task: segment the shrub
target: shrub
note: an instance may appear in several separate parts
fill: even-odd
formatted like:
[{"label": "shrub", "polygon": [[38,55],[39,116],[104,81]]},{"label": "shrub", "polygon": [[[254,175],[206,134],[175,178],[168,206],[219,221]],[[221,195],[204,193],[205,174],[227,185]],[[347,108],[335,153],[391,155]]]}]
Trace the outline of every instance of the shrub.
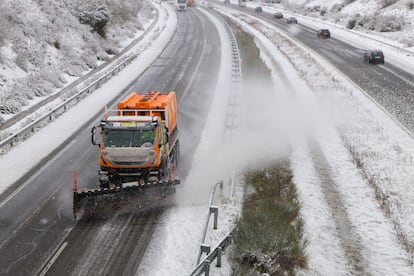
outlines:
[{"label": "shrub", "polygon": [[306,6],[305,11],[310,12],[319,12],[321,11],[321,7],[320,5],[317,5],[312,7],[307,7]]},{"label": "shrub", "polygon": [[0,113],[3,114],[14,114],[20,111],[21,107],[20,103],[13,98],[9,98],[3,97],[0,100]]},{"label": "shrub", "polygon": [[237,223],[233,234],[234,240],[233,257],[236,261],[233,269],[233,275],[249,275],[265,273],[272,275],[283,275],[292,274],[297,268],[307,268],[307,261],[305,250],[307,242],[303,237],[303,222],[298,215],[300,207],[297,199],[296,190],[292,180],[292,175],[288,161],[280,161],[269,165],[266,169],[253,170],[245,174],[246,185],[252,185],[256,192],[248,197],[243,204],[242,216]]},{"label": "shrub", "polygon": [[331,9],[331,12],[339,12],[343,9],[344,5],[342,4],[334,4]]},{"label": "shrub", "polygon": [[397,0],[381,0],[380,3],[382,8],[388,7],[389,6],[397,2]]},{"label": "shrub", "polygon": [[[111,21],[114,22],[121,24],[135,19],[138,11],[141,7],[142,3],[139,1],[134,2],[128,1],[117,1],[113,0],[108,2],[111,10]],[[141,5],[136,5],[139,3]]]},{"label": "shrub", "polygon": [[409,9],[411,10],[414,9],[414,0],[409,0],[407,3],[408,10]]},{"label": "shrub", "polygon": [[90,26],[94,32],[98,33],[102,38],[106,38],[105,27],[109,20],[109,13],[107,5],[102,4],[97,0],[91,0],[89,1],[81,1],[72,7],[72,12],[79,20],[83,24]]},{"label": "shrub", "polygon": [[57,39],[54,43],[54,47],[59,50],[60,48],[60,44],[58,40]]},{"label": "shrub", "polygon": [[381,32],[391,32],[400,31],[402,28],[403,23],[401,18],[400,18],[393,16],[378,16],[376,22],[375,30]]},{"label": "shrub", "polygon": [[350,19],[347,23],[346,28],[351,29],[353,29],[355,27],[356,23],[356,19],[352,18],[354,19]]},{"label": "shrub", "polygon": [[346,26],[349,29],[353,29],[356,27],[360,27],[365,29],[378,31],[381,32],[392,32],[401,30],[404,23],[402,19],[395,16],[386,16],[378,15],[373,17],[363,16],[357,14],[349,20]]}]

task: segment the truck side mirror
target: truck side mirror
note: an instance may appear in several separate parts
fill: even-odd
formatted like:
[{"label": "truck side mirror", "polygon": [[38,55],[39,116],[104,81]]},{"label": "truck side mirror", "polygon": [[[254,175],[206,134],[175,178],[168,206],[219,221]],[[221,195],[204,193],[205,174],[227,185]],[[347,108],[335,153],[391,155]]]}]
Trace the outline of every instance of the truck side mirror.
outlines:
[{"label": "truck side mirror", "polygon": [[97,144],[96,141],[96,131],[97,127],[95,125],[91,130],[91,142],[93,145],[97,145],[100,146],[100,144]]}]

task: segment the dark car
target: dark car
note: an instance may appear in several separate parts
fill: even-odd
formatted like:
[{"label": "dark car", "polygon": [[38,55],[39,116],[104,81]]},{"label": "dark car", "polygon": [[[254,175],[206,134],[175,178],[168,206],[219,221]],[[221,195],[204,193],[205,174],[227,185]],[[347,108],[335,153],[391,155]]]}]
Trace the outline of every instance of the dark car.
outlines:
[{"label": "dark car", "polygon": [[317,37],[320,38],[330,38],[331,36],[330,31],[327,29],[321,29],[317,31]]},{"label": "dark car", "polygon": [[385,62],[385,60],[383,52],[380,50],[372,50],[364,52],[363,58],[364,62],[366,62],[370,64],[384,64]]},{"label": "dark car", "polygon": [[262,10],[262,7],[261,6],[257,6],[255,9],[255,12],[260,12],[261,14]]},{"label": "dark car", "polygon": [[296,18],[294,17],[290,17],[286,19],[286,22],[289,24],[294,24],[298,23]]},{"label": "dark car", "polygon": [[281,12],[277,12],[272,16],[276,19],[283,19],[283,14]]}]

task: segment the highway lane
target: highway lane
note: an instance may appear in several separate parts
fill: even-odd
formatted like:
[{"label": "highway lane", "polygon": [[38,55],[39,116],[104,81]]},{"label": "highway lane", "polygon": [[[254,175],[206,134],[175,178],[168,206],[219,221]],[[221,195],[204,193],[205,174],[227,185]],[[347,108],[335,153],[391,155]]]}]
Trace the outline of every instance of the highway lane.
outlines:
[{"label": "highway lane", "polygon": [[262,19],[269,23],[274,25],[283,31],[296,39],[317,53],[345,74],[346,76],[360,87],[381,105],[401,123],[414,134],[414,77],[413,73],[395,66],[387,61],[387,53],[385,52],[385,65],[371,65],[363,62],[363,53],[365,49],[361,49],[356,47],[351,44],[335,38],[335,32],[331,30],[331,39],[320,39],[316,37],[316,30],[300,24],[300,19],[298,24],[287,24],[285,21],[273,18],[272,14],[266,13],[256,13],[252,8],[240,8],[234,5],[226,5],[229,7],[245,12]]},{"label": "highway lane", "polygon": [[[152,206],[152,208],[130,214],[118,214],[106,219],[90,219],[73,222],[71,211],[72,204],[71,183],[71,173],[77,170],[79,186],[96,186],[98,149],[90,144],[90,128],[100,120],[96,118],[94,122],[86,127],[75,137],[64,151],[57,154],[56,159],[29,180],[28,184],[14,197],[0,208],[0,275],[30,275],[40,272],[47,265],[49,275],[83,274],[85,272],[89,275],[99,272],[106,274],[121,274],[130,275],[136,268],[155,227],[159,216],[167,206]],[[162,54],[142,76],[125,93],[136,91],[158,90],[164,92],[176,90],[179,104],[179,126],[181,133],[182,160],[179,174],[184,177],[193,157],[195,147],[198,143],[216,83],[220,58],[220,40],[216,29],[206,16],[194,8],[178,14],[178,30]]]}]

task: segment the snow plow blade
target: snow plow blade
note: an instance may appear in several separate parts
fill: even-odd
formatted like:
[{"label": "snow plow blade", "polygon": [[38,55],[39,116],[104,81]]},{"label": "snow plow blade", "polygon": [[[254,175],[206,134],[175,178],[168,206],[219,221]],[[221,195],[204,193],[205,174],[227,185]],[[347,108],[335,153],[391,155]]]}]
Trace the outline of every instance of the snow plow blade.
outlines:
[{"label": "snow plow blade", "polygon": [[73,213],[75,221],[79,216],[107,216],[122,208],[141,208],[146,205],[150,204],[167,196],[175,193],[176,187],[180,182],[179,179],[170,180],[150,182],[129,183],[120,187],[88,189],[76,189],[76,182],[74,182],[73,195]]}]

